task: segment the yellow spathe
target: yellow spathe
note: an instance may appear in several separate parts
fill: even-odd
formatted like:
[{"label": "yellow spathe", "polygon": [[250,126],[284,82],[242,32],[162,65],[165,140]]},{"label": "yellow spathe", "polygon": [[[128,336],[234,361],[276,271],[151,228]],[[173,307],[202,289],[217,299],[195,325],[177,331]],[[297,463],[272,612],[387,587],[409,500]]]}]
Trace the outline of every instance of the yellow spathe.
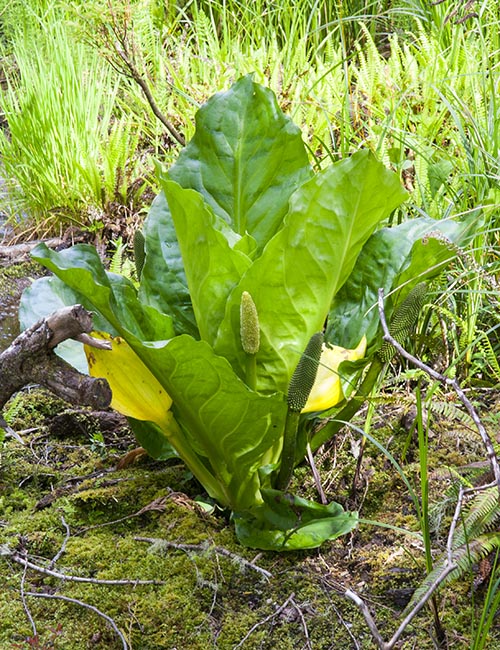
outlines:
[{"label": "yellow spathe", "polygon": [[152,421],[162,428],[169,427],[172,413],[168,413],[171,406],[172,400],[155,377],[135,353],[125,340],[119,337],[115,337],[103,332],[92,332],[93,337],[111,342],[112,350],[104,350],[84,345],[90,376],[105,378],[108,382],[112,392],[111,407],[124,415],[140,420]]},{"label": "yellow spathe", "polygon": [[337,346],[328,346],[324,344],[320,360],[320,363],[314,384],[305,406],[302,412],[322,411],[333,407],[344,398],[338,368],[341,363],[346,360],[353,361],[363,358],[365,354],[367,342],[364,335],[360,342],[356,348],[350,350]]}]

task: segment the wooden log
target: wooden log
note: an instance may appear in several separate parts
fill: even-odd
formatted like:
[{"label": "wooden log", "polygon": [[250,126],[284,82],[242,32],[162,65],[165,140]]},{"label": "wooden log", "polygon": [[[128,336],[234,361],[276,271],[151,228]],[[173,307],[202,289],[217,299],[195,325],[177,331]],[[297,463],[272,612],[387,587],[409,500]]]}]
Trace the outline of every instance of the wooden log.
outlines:
[{"label": "wooden log", "polygon": [[[11,264],[28,260],[31,252],[42,240],[9,245],[0,245],[0,264]],[[56,248],[65,244],[64,240],[60,238],[51,238],[53,239],[43,240],[49,248]]]},{"label": "wooden log", "polygon": [[70,338],[80,340],[95,347],[109,347],[108,343],[93,339],[89,334],[92,329],[92,315],[80,305],[74,305],[57,311],[38,322],[18,336],[10,346],[0,356],[0,411],[11,396],[25,386],[33,383],[42,385],[61,398],[73,404],[89,406],[95,409],[103,409],[108,407],[111,401],[111,391],[105,379],[95,378],[82,374],[55,354],[54,347],[61,342]]}]

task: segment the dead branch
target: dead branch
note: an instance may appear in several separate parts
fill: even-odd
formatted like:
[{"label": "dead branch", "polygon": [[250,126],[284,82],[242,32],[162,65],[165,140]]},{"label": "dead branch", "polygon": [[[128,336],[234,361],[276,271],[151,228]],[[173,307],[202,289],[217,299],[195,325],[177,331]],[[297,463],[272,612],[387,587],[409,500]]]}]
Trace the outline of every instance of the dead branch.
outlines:
[{"label": "dead branch", "polygon": [[290,604],[293,600],[295,595],[293,592],[280,607],[274,612],[262,620],[253,625],[247,633],[241,640],[238,644],[233,647],[233,650],[237,650],[237,649],[242,647],[244,643],[257,628],[265,624],[271,620],[279,616]]},{"label": "dead branch", "polygon": [[0,556],[4,556],[28,569],[31,569],[39,573],[66,581],[102,585],[160,585],[165,583],[163,581],[153,580],[125,579],[101,579],[89,578],[81,576],[76,576],[64,573],[38,565],[29,560],[25,555],[13,550],[5,543],[0,546]]},{"label": "dead branch", "polygon": [[[28,260],[31,252],[40,242],[42,240],[35,240],[37,241],[25,242],[20,244],[4,245],[0,245],[0,263],[1,265]],[[55,248],[64,244],[64,240],[60,238],[53,238],[43,241],[50,248]]]},{"label": "dead branch", "polygon": [[204,553],[208,551],[212,551],[218,554],[229,558],[238,564],[246,568],[249,568],[261,574],[267,579],[271,578],[273,574],[266,570],[238,555],[220,546],[214,546],[206,543],[198,544],[175,543],[159,538],[153,538],[137,536],[133,538],[137,541],[150,543],[160,550],[173,549],[181,550],[188,553],[193,552]]},{"label": "dead branch", "polygon": [[[457,524],[461,516],[464,493],[476,491],[476,487],[465,491],[461,486],[454,514],[449,530],[446,548],[447,557],[443,568],[430,585],[424,594],[407,615],[389,641],[384,640],[366,603],[358,594],[348,588],[344,595],[355,603],[362,614],[375,642],[380,650],[392,650],[403,634],[407,627],[421,610],[448,576],[458,567],[453,558],[453,540]],[[402,356],[424,372],[433,379],[453,388],[475,423],[486,447],[496,480],[494,484],[500,489],[500,472],[496,455],[491,441],[474,408],[455,379],[451,379],[434,370],[406,351],[390,334],[386,321],[383,300],[384,296],[383,289],[379,289],[378,302],[379,313],[384,335],[384,340],[389,342]]]},{"label": "dead branch", "polygon": [[92,328],[92,315],[80,305],[74,305],[57,311],[38,322],[18,336],[10,346],[0,356],[0,411],[11,396],[25,386],[33,383],[42,385],[61,398],[74,404],[84,405],[99,409],[107,408],[111,401],[111,391],[106,380],[81,374],[55,354],[53,350],[58,344],[67,339],[83,340],[87,344],[97,347],[109,347],[107,343],[93,339],[88,335]]},{"label": "dead branch", "polygon": [[130,20],[130,7],[126,8],[124,15],[120,17],[109,2],[108,9],[110,17],[109,21],[101,21],[97,27],[98,39],[93,34],[89,37],[94,44],[99,45],[99,41],[104,47],[104,55],[109,64],[120,74],[133,80],[141,89],[155,117],[163,124],[173,140],[182,146],[185,146],[185,138],[177,130],[162,112],[155,101],[147,79],[139,70],[137,64],[137,48],[129,26]]},{"label": "dead branch", "polygon": [[75,604],[90,610],[106,620],[121,640],[123,649],[125,650],[129,650],[130,648],[125,638],[112,618],[94,606],[80,600],[57,594],[52,594],[33,592],[25,592],[25,596],[39,598],[56,599]]},{"label": "dead branch", "polygon": [[352,600],[358,607],[363,615],[372,635],[380,650],[392,650],[401,637],[408,626],[429,600],[439,586],[443,583],[447,576],[457,568],[457,564],[447,564],[429,587],[427,591],[405,618],[400,625],[388,643],[384,641],[370,612],[365,602],[356,593],[349,589],[345,591],[345,596]]},{"label": "dead branch", "polygon": [[439,382],[445,386],[449,386],[453,388],[462,404],[472,419],[474,423],[486,449],[487,454],[500,494],[500,468],[493,444],[473,405],[455,378],[450,378],[428,366],[419,359],[407,352],[391,335],[388,328],[385,316],[384,305],[384,293],[383,289],[379,289],[378,300],[378,306],[380,319],[384,334],[383,339],[392,344],[401,356],[418,368],[422,370],[431,378]]}]

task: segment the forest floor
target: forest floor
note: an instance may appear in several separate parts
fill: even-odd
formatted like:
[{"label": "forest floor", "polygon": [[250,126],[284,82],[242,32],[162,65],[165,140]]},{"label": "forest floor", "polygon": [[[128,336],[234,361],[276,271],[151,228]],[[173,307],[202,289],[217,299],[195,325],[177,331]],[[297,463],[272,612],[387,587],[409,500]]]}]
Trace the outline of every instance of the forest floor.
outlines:
[{"label": "forest floor", "polygon": [[[136,445],[124,419],[71,406],[35,386],[14,395],[3,411],[7,422],[23,437],[24,445],[8,436],[0,446],[0,650],[19,648],[171,650],[371,649],[377,647],[360,612],[344,595],[347,588],[355,591],[367,602],[385,639],[390,639],[414,590],[425,577],[425,556],[414,506],[405,484],[386,454],[367,442],[358,473],[359,439],[355,431],[346,428],[317,454],[316,461],[327,498],[359,512],[363,521],[353,533],[316,550],[281,554],[255,551],[239,546],[226,512],[206,512],[195,499],[204,492],[179,461],[157,462],[146,456],[127,455]],[[484,461],[485,453],[478,435],[463,424],[443,416],[435,416],[429,434],[430,497],[436,558],[445,550],[447,533],[455,502],[449,493],[457,468]],[[372,422],[371,435],[401,464],[408,479],[418,492],[419,476],[418,445],[411,424],[411,394],[386,395]],[[471,621],[477,619],[487,580],[479,569],[439,589],[436,603],[449,648],[470,648]],[[406,630],[396,648],[426,650],[435,647],[433,619],[430,609],[426,607]],[[498,432],[500,403],[493,393],[483,392],[480,397],[489,430]],[[317,499],[310,467],[298,467],[291,491]],[[0,295],[6,295],[6,282],[12,285],[12,295],[27,282],[1,270],[4,278]],[[492,633],[490,649],[500,640],[499,621]],[[104,581],[123,580],[124,584],[109,584]],[[87,578],[88,582],[74,581],[75,576]],[[406,533],[382,525],[404,528]]]}]

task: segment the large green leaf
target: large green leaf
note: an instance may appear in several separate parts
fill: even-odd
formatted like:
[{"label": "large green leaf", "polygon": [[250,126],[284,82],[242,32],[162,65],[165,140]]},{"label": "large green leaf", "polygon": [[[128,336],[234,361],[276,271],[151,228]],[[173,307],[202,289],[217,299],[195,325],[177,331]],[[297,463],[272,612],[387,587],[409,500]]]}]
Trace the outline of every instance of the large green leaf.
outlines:
[{"label": "large green leaf", "polygon": [[142,360],[155,375],[173,400],[173,410],[176,418],[195,451],[207,459],[212,473],[227,494],[223,504],[243,511],[260,500],[258,470],[263,465],[277,460],[269,455],[281,438],[286,412],[286,403],[282,395],[263,396],[250,390],[234,373],[228,362],[215,354],[210,346],[204,341],[196,341],[187,335],[181,335],[168,342],[152,343],[142,342],[129,338],[129,342]]},{"label": "large green leaf", "polygon": [[391,228],[384,228],[375,233],[366,243],[348,280],[335,297],[328,319],[326,338],[331,343],[345,347],[356,345],[362,335],[366,335],[369,347],[374,342],[379,328],[379,317],[377,305],[379,287],[383,289],[388,298],[387,313],[389,317],[394,306],[403,299],[415,283],[432,278],[440,273],[457,251],[448,242],[459,243],[468,236],[468,224],[452,221],[436,221],[429,218],[419,218]]},{"label": "large green leaf", "polygon": [[164,313],[171,315],[176,333],[188,333],[197,338],[198,332],[186,279],[182,258],[169,208],[164,193],[162,192],[154,199],[143,228],[145,243],[146,260],[141,275],[141,281],[139,291],[139,297],[143,302],[152,306]]},{"label": "large green leaf", "polygon": [[86,302],[101,314],[119,334],[125,337],[128,332],[143,340],[169,339],[174,334],[171,318],[152,307],[142,304],[138,299],[132,282],[123,276],[106,272],[95,248],[91,246],[81,244],[59,252],[52,251],[44,244],[40,244],[32,251],[32,257],[51,271],[72,289],[86,297]]},{"label": "large green leaf", "polygon": [[234,517],[237,535],[240,542],[246,546],[265,550],[288,551],[316,548],[326,541],[334,539],[351,531],[358,523],[357,513],[344,511],[338,503],[333,502],[327,505],[323,505],[275,490],[263,489],[262,494],[264,502],[250,514],[237,513]]},{"label": "large green leaf", "polygon": [[[262,391],[287,390],[288,382],[301,354],[312,334],[322,329],[333,298],[351,272],[363,246],[381,220],[387,217],[402,201],[406,195],[396,175],[386,169],[369,151],[365,150],[324,170],[297,190],[291,198],[289,212],[285,218],[284,224],[244,275],[228,301],[226,315],[219,331],[215,348],[218,353],[229,359],[240,375],[244,376],[245,356],[239,343],[239,306],[242,292],[247,291],[252,295],[258,311],[261,334],[261,346],[257,355],[258,367],[257,388]],[[361,336],[351,347],[356,347]]]},{"label": "large green leaf", "polygon": [[217,215],[225,219],[235,232],[243,236],[247,231],[257,242],[258,250],[262,249],[278,229],[286,212],[290,195],[313,174],[299,128],[282,112],[272,91],[254,83],[250,74],[236,82],[228,91],[214,95],[196,114],[196,133],[167,175],[183,187],[198,190]]},{"label": "large green leaf", "polygon": [[[252,262],[248,256],[231,246],[227,223],[216,216],[200,194],[192,190],[184,189],[173,181],[164,181],[163,185],[173,219],[182,256],[190,294],[201,338],[213,344],[220,324],[223,318],[228,297],[233,288],[237,285],[242,275]],[[241,238],[233,233],[233,246]]]}]

